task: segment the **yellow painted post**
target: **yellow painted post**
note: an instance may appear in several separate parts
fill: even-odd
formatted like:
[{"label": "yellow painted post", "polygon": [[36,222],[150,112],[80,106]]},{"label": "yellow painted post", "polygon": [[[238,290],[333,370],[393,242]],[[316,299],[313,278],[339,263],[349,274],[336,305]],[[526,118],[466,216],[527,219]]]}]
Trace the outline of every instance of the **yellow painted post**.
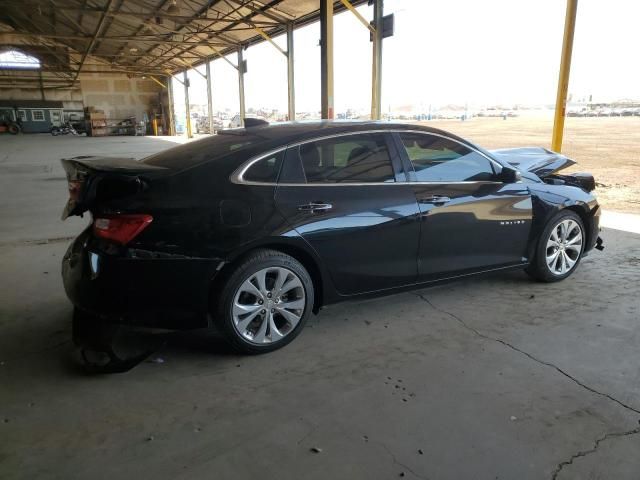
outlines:
[{"label": "yellow painted post", "polygon": [[566,105],[571,63],[577,8],[578,0],[567,0],[564,34],[558,83],[552,140],[552,151],[561,152],[564,128],[564,122],[566,111]]},{"label": "yellow painted post", "polygon": [[167,78],[168,100],[168,135],[172,136],[175,135],[174,111],[173,88],[172,76],[168,75]]}]

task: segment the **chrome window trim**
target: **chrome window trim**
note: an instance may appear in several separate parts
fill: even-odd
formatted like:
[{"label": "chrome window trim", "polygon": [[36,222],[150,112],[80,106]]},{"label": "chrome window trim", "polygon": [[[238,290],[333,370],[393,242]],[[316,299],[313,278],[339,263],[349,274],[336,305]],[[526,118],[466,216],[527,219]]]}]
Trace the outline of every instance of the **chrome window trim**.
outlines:
[{"label": "chrome window trim", "polygon": [[448,136],[433,132],[426,132],[421,130],[399,129],[376,129],[374,130],[368,130],[349,132],[344,132],[328,135],[291,143],[276,148],[252,158],[246,161],[231,174],[230,181],[235,184],[261,186],[307,186],[311,187],[318,186],[360,186],[401,185],[439,185],[448,184],[452,185],[459,184],[501,184],[504,182],[496,181],[430,181],[414,182],[410,181],[378,182],[372,182],[306,183],[259,182],[255,181],[244,180],[243,176],[252,165],[263,159],[271,156],[285,150],[309,143],[346,136],[362,134],[379,133],[415,133],[435,136],[449,140],[465,147],[479,154],[493,164],[502,169],[503,165],[475,148]]}]

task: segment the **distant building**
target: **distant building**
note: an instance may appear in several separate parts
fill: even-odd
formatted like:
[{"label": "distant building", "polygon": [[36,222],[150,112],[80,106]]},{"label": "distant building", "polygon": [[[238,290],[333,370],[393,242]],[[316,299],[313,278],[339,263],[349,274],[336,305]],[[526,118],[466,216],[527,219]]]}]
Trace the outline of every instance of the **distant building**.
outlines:
[{"label": "distant building", "polygon": [[61,125],[63,117],[63,103],[59,101],[19,100],[0,100],[0,111],[3,117],[21,124],[22,131],[25,133],[45,133],[49,132],[52,125]]}]

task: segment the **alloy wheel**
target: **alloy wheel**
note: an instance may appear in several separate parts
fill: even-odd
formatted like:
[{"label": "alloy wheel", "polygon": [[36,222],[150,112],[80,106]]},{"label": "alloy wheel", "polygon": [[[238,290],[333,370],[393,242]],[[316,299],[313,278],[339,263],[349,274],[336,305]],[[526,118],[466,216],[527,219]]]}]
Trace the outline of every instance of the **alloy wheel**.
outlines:
[{"label": "alloy wheel", "polygon": [[546,247],[546,263],[549,270],[552,274],[559,276],[564,275],[571,271],[575,266],[582,252],[583,242],[583,234],[581,226],[575,221],[571,219],[564,219],[554,226],[550,233]]},{"label": "alloy wheel", "polygon": [[292,332],[300,321],[304,313],[306,305],[306,298],[304,289],[301,279],[292,271],[283,267],[269,267],[260,270],[249,276],[240,286],[234,296],[232,312],[234,326],[237,332],[246,340],[255,344],[268,344],[278,342]]}]

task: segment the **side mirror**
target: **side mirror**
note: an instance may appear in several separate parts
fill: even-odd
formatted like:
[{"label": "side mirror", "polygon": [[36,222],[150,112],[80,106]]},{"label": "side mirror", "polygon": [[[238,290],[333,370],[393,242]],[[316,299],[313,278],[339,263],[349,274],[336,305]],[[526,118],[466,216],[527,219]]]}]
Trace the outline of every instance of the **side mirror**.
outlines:
[{"label": "side mirror", "polygon": [[517,170],[513,168],[507,167],[503,167],[501,172],[497,176],[498,180],[504,183],[515,183],[522,180],[521,173]]}]

